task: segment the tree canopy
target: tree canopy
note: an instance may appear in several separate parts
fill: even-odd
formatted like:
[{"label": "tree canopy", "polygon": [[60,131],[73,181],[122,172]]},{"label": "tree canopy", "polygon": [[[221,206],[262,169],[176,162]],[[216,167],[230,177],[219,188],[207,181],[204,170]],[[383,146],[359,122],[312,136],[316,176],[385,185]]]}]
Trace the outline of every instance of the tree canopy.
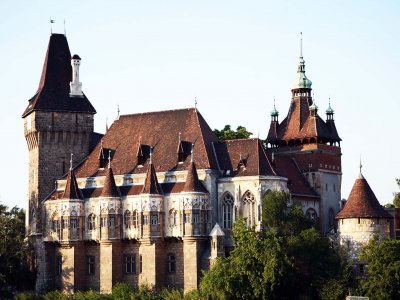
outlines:
[{"label": "tree canopy", "polygon": [[30,251],[29,245],[25,242],[25,210],[15,207],[9,210],[7,206],[0,204],[0,293],[6,289],[24,289],[33,288],[34,277],[28,266],[27,261]]},{"label": "tree canopy", "polygon": [[236,130],[236,131],[231,129],[231,125],[225,125],[225,126],[222,130],[214,129],[214,132],[217,137],[221,140],[228,140],[244,138],[249,138],[252,134],[251,132],[247,131],[247,129],[246,128],[242,126],[238,126]]},{"label": "tree canopy", "polygon": [[227,258],[220,258],[210,271],[206,272],[200,284],[200,292],[204,298],[213,299],[286,299],[310,298],[315,299],[337,299],[343,296],[351,282],[350,267],[340,250],[332,245],[327,238],[321,235],[314,227],[315,223],[306,217],[299,206],[291,203],[289,195],[283,192],[273,191],[266,195],[263,201],[263,230],[258,231],[253,227],[247,227],[244,219],[240,219],[235,223],[232,234],[234,248]]},{"label": "tree canopy", "polygon": [[360,256],[360,260],[365,262],[367,265],[367,276],[366,280],[361,281],[360,293],[373,299],[400,299],[400,240],[388,240],[380,241],[374,239],[369,242],[369,244],[362,249]]},{"label": "tree canopy", "polygon": [[[400,192],[395,192],[394,195],[393,203],[396,208],[400,208]],[[396,182],[400,190],[400,178],[398,178],[397,177]]]}]

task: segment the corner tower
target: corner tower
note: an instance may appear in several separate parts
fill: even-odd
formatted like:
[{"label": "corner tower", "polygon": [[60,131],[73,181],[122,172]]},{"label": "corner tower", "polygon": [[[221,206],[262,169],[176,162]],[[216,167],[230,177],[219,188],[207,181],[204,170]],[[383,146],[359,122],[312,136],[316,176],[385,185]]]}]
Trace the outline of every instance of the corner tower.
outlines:
[{"label": "corner tower", "polygon": [[[50,38],[38,90],[30,100],[22,116],[24,120],[24,134],[27,142],[29,153],[29,186],[28,195],[27,230],[28,235],[41,235],[43,218],[41,204],[54,187],[55,180],[68,172],[68,164],[70,153],[74,153],[77,162],[82,161],[88,154],[94,127],[94,115],[96,111],[87,98],[81,91],[81,84],[79,80],[79,70],[80,58],[74,54],[72,58],[66,37],[62,34],[52,34]],[[73,76],[73,65],[75,73]]]},{"label": "corner tower", "polygon": [[327,112],[327,118],[325,122],[318,114],[318,108],[312,95],[312,81],[306,76],[301,37],[300,42],[300,54],[298,62],[296,79],[292,86],[291,92],[292,96],[288,114],[280,123],[278,119],[278,113],[275,108],[271,114],[271,122],[266,142],[271,155],[288,157],[295,162],[296,167],[302,174],[304,178],[320,197],[318,221],[322,232],[326,233],[336,229],[335,216],[339,210],[339,202],[341,198],[341,151],[340,144],[341,140],[337,132],[330,103]]}]

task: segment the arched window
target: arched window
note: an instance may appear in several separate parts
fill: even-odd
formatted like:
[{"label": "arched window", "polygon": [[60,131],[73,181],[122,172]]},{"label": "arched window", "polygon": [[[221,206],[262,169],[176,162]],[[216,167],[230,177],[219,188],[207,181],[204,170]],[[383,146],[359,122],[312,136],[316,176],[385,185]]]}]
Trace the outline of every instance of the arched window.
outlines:
[{"label": "arched window", "polygon": [[169,223],[170,227],[173,227],[177,225],[177,219],[176,221],[177,212],[173,209],[172,208],[169,212]]},{"label": "arched window", "polygon": [[124,216],[124,220],[125,228],[127,229],[131,227],[131,214],[129,210],[126,210]]},{"label": "arched window", "polygon": [[243,214],[244,216],[247,220],[247,225],[249,226],[251,226],[255,225],[255,207],[256,203],[254,195],[249,191],[248,191],[244,194],[243,199]]},{"label": "arched window", "polygon": [[95,220],[95,216],[94,214],[90,214],[88,217],[88,226],[89,230],[95,230],[96,228]]},{"label": "arched window", "polygon": [[133,213],[132,223],[134,228],[137,228],[138,226],[138,214],[137,210],[134,210]]},{"label": "arched window", "polygon": [[230,193],[226,193],[223,198],[222,203],[222,208],[223,224],[223,228],[227,229],[231,229],[232,227],[232,219],[233,205],[234,201],[232,196]]},{"label": "arched window", "polygon": [[58,215],[55,213],[54,215],[53,213],[52,221],[52,225],[51,227],[52,231],[57,232],[60,228],[60,224]]},{"label": "arched window", "polygon": [[316,220],[318,216],[317,215],[316,211],[312,208],[309,208],[306,212],[307,217],[313,220]]}]

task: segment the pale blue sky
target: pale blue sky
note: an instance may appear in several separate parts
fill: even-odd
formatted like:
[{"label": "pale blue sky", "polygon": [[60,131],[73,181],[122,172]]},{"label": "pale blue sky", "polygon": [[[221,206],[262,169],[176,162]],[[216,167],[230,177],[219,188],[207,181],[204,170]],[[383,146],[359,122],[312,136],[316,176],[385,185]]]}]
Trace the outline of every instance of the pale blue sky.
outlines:
[{"label": "pale blue sky", "polygon": [[2,0],[0,4],[0,56],[2,60],[0,76],[1,103],[0,134],[1,148],[0,201],[10,206],[14,205],[25,206],[27,196],[28,151],[23,135],[22,113],[38,85],[50,32],[49,18],[56,19],[52,32],[63,32],[63,20],[66,19],[67,36],[71,51],[80,55],[82,59],[80,79],[83,83],[83,89],[98,112],[95,118],[96,131],[104,132],[107,115],[110,123],[116,116],[118,103],[122,114],[188,107],[192,107],[197,96],[199,110],[212,128],[221,128],[226,124],[246,126],[255,136],[266,137],[274,97],[282,120],[287,113],[290,102],[290,88],[295,78],[297,59],[299,52],[299,32],[303,31],[303,52],[306,63],[306,74],[313,82],[313,89],[320,114],[324,118],[330,96],[339,133],[342,138],[343,168],[342,197],[347,198],[357,175],[360,155],[364,164],[363,172],[381,203],[390,202],[397,188],[394,179],[400,176],[400,159],[399,122],[400,102],[397,94],[400,86],[400,1],[187,1],[11,1]]}]

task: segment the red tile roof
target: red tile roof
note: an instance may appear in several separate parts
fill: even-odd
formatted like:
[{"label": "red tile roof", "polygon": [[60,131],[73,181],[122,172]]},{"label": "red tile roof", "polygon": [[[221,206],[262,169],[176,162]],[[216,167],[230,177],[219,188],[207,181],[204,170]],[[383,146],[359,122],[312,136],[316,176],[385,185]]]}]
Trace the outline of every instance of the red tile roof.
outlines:
[{"label": "red tile roof", "polygon": [[142,190],[141,189],[141,194],[162,195],[164,194],[156,176],[156,172],[152,163],[150,163],[148,167],[144,184]]},{"label": "red tile roof", "polygon": [[44,111],[56,111],[77,112],[96,113],[96,111],[85,95],[82,97],[69,97],[70,87],[69,85],[72,79],[71,55],[66,37],[62,34],[51,34],[41,77],[38,89],[34,96],[30,99],[27,107],[22,116],[24,117],[33,111],[39,110]]},{"label": "red tile roof", "polygon": [[120,197],[120,193],[118,188],[116,185],[112,169],[109,165],[106,169],[106,175],[103,186],[102,191],[100,195],[100,197]]},{"label": "red tile roof", "polygon": [[193,192],[208,193],[207,189],[206,189],[202,183],[198,178],[198,176],[195,163],[191,162],[189,166],[189,167],[186,179],[185,184],[182,190],[184,192]]},{"label": "red tile roof", "polygon": [[[195,108],[183,109],[127,115],[122,115],[119,119],[115,121],[102,139],[103,147],[109,149],[113,150],[112,163],[114,174],[143,173],[148,164],[148,160],[144,163],[142,169],[138,161],[138,155],[139,144],[154,146],[153,161],[154,167],[157,172],[161,172],[187,169],[190,163],[190,157],[185,160],[183,164],[178,164],[179,133],[181,133],[181,139],[196,144],[196,151],[195,156],[196,164],[199,169],[217,169],[214,155],[212,142],[218,141],[214,134],[199,112]],[[101,145],[99,142],[89,156],[77,169],[76,173],[78,177],[85,177],[103,175],[104,171],[99,170],[99,156]]]},{"label": "red tile roof", "polygon": [[81,192],[78,186],[76,178],[73,170],[71,170],[68,172],[66,185],[61,197],[63,199],[83,199],[82,193]]},{"label": "red tile roof", "polygon": [[343,209],[338,213],[336,217],[337,219],[356,218],[393,218],[380,204],[371,188],[368,183],[366,179],[361,175],[355,182],[345,205]]},{"label": "red tile roof", "polygon": [[243,176],[266,175],[275,175],[275,171],[274,171],[263,146],[258,138],[251,138],[247,139],[238,139],[219,142],[214,144],[215,149],[218,159],[219,168],[224,171],[226,176]]}]

